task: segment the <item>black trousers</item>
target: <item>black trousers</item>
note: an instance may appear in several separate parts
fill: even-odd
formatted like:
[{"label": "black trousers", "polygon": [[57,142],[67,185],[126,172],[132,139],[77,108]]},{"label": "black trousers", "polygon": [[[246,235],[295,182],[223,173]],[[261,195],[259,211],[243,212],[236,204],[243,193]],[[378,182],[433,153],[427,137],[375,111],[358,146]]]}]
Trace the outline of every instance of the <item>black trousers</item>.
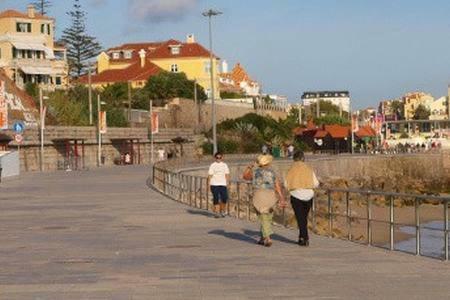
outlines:
[{"label": "black trousers", "polygon": [[308,240],[309,240],[308,229],[308,215],[311,208],[313,199],[312,199],[308,201],[303,201],[291,196],[290,199],[291,199],[291,203],[293,210],[294,210],[297,221],[299,230],[299,239]]}]

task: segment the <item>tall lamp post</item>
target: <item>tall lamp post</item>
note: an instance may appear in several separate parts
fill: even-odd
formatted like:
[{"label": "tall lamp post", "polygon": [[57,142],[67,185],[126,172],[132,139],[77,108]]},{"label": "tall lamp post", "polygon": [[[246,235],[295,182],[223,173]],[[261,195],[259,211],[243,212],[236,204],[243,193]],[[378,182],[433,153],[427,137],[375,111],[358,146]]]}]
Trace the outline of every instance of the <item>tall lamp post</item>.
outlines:
[{"label": "tall lamp post", "polygon": [[211,90],[211,107],[212,120],[213,142],[213,154],[217,153],[218,149],[217,145],[217,141],[216,118],[215,96],[214,79],[213,56],[212,28],[212,17],[217,16],[222,14],[222,12],[210,9],[202,13],[203,16],[208,17],[209,21],[209,34],[210,56],[210,68]]},{"label": "tall lamp post", "polygon": [[97,156],[98,163],[98,167],[100,167],[102,163],[102,149],[101,151],[102,145],[102,128],[101,109],[101,105],[105,105],[106,103],[100,100],[100,96],[98,93],[97,98],[97,111],[98,131],[98,158]]},{"label": "tall lamp post", "polygon": [[45,109],[43,104],[43,100],[45,100],[50,99],[46,96],[43,96],[43,91],[41,86],[39,89],[39,107],[40,127],[40,171],[42,172],[44,168],[44,138],[45,118]]}]

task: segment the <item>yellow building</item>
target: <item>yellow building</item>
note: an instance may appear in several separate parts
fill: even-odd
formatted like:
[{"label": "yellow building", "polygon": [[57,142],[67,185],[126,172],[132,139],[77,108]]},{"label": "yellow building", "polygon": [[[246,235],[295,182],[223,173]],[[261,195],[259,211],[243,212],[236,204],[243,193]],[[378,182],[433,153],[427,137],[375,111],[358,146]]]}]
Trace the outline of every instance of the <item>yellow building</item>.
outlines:
[{"label": "yellow building", "polygon": [[[210,96],[211,87],[210,74],[210,52],[201,45],[197,43],[192,35],[188,35],[186,42],[181,42],[173,39],[162,42],[134,43],[126,44],[117,47],[111,48],[100,54],[97,59],[97,74],[92,76],[91,81],[94,86],[102,86],[119,82],[126,82],[131,81],[132,87],[142,87],[148,79],[151,76],[162,70],[170,72],[184,72],[189,80],[195,80],[204,88],[209,98]],[[214,82],[215,97],[219,99],[219,79],[218,72],[219,58],[214,56],[214,61],[213,68],[215,83]],[[84,84],[88,83],[88,78],[85,76],[79,80]]]},{"label": "yellow building", "polygon": [[405,120],[412,120],[414,116],[416,110],[419,105],[423,105],[424,107],[429,108],[431,103],[434,101],[434,97],[431,95],[426,93],[420,92],[416,92],[412,93],[409,93],[403,96],[402,98],[404,106],[404,114]]},{"label": "yellow building", "polygon": [[45,88],[50,89],[61,88],[66,87],[68,80],[68,67],[66,55],[66,49],[61,45],[57,45],[54,41],[54,37],[55,19],[36,13],[34,5],[29,5],[26,13],[13,10],[8,10],[0,12],[0,68],[4,69],[8,77],[15,81],[18,87],[23,88],[29,82],[38,84]]}]

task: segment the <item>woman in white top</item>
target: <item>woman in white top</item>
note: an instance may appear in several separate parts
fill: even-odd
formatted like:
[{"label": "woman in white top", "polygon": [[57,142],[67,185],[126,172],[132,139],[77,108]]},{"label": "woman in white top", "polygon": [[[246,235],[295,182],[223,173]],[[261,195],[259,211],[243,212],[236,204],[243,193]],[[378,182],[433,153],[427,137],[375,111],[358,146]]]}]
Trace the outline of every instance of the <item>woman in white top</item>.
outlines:
[{"label": "woman in white top", "polygon": [[219,152],[214,155],[215,159],[215,162],[211,164],[208,173],[208,182],[213,196],[214,210],[216,214],[215,217],[217,218],[221,217],[225,217],[226,206],[228,199],[228,193],[227,186],[229,182],[230,178],[230,172],[227,164],[223,162],[223,154]]}]

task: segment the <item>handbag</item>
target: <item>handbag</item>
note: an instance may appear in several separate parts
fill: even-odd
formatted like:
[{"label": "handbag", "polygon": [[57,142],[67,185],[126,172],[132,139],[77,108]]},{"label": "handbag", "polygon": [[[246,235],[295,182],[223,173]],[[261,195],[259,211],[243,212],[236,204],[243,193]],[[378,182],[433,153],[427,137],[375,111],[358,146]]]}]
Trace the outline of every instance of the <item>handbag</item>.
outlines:
[{"label": "handbag", "polygon": [[276,205],[277,201],[277,197],[275,191],[270,189],[259,189],[254,192],[253,201],[253,205],[259,214],[260,213],[267,213]]},{"label": "handbag", "polygon": [[244,171],[243,176],[242,176],[244,180],[249,181],[251,181],[253,178],[253,171],[251,167],[247,167]]}]

